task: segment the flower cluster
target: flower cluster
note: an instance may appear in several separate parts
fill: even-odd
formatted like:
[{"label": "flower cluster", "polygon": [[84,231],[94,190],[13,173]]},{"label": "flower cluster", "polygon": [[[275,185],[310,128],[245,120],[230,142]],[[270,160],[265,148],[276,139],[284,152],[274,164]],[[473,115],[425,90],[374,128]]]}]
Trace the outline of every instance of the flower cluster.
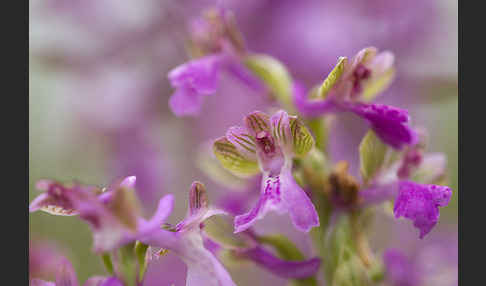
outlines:
[{"label": "flower cluster", "polygon": [[[243,189],[238,195],[231,194],[222,202],[210,205],[205,185],[195,180],[189,189],[187,215],[174,226],[167,222],[174,206],[174,194],[162,196],[151,219],[144,218],[138,191],[144,188],[133,175],[117,180],[103,188],[78,183],[66,184],[53,180],[39,180],[35,187],[42,192],[30,203],[29,212],[41,211],[58,216],[76,216],[89,225],[93,235],[93,251],[103,259],[108,275],[91,277],[83,285],[114,286],[143,285],[147,266],[170,251],[187,265],[186,286],[237,286],[228,269],[233,262],[250,262],[281,278],[290,280],[300,285],[318,285],[320,271],[328,285],[349,285],[355,280],[360,285],[371,285],[384,279],[394,285],[417,285],[419,278],[411,275],[413,266],[398,250],[387,251],[382,262],[369,243],[370,222],[380,207],[393,205],[392,210],[395,220],[402,217],[412,221],[422,240],[439,221],[439,208],[448,206],[453,190],[444,185],[446,158],[440,153],[425,153],[426,146],[419,128],[412,128],[408,110],[371,102],[390,86],[395,74],[394,55],[389,51],[380,52],[374,47],[362,49],[350,61],[343,56],[324,80],[308,91],[298,80],[294,80],[284,64],[268,55],[252,55],[246,48],[233,16],[228,10],[219,8],[208,12],[191,26],[189,49],[192,59],[170,71],[168,77],[175,90],[169,100],[169,106],[176,116],[201,115],[204,97],[216,93],[223,72],[234,76],[250,89],[271,95],[272,103],[279,106],[248,113],[243,119],[243,124],[228,128],[224,136],[211,140],[211,148],[202,148],[198,163],[210,178],[232,190],[237,186]],[[359,174],[350,170],[354,163],[341,160],[333,163],[331,152],[325,147],[330,136],[328,116],[349,111],[369,124],[369,129],[356,148],[359,154]],[[311,255],[304,255],[292,240],[281,234],[268,234],[258,228],[270,211],[287,217],[299,234],[311,237],[314,243]],[[56,255],[51,262],[57,267],[55,283],[33,277],[30,285],[79,285],[74,269],[68,259]]]}]

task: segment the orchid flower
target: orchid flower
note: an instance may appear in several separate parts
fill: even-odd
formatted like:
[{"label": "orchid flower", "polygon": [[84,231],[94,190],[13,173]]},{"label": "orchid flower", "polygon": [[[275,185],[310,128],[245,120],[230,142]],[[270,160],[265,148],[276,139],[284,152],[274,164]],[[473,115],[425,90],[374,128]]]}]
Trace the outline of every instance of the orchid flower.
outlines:
[{"label": "orchid flower", "polygon": [[[439,215],[439,207],[444,207],[448,205],[453,191],[447,186],[435,185],[444,175],[446,161],[444,155],[439,153],[423,154],[423,148],[420,143],[408,148],[403,154],[401,159],[393,163],[390,167],[385,170],[380,170],[376,169],[376,174],[368,183],[366,188],[359,193],[362,200],[363,206],[374,204],[387,200],[395,200],[394,207],[394,213],[396,218],[404,217],[413,221],[415,227],[420,230],[419,236],[421,239],[435,226],[438,221]],[[362,160],[367,159],[363,155]],[[419,182],[411,181],[412,179]]]},{"label": "orchid flower", "polygon": [[189,204],[187,216],[171,230],[160,229],[145,236],[140,237],[140,241],[152,247],[171,250],[185,262],[188,268],[186,282],[186,286],[232,286],[236,285],[224,267],[211,252],[204,247],[203,238],[201,234],[201,226],[204,221],[213,215],[224,214],[226,212],[209,207],[208,201],[204,185],[198,182],[194,182],[191,187],[189,197]]},{"label": "orchid flower", "polygon": [[[38,279],[32,279],[29,284],[32,286],[78,286],[78,280],[75,273],[71,263],[64,257],[58,265],[58,273],[57,271],[55,282],[51,282]],[[114,276],[110,277],[95,276],[88,279],[82,286],[124,286],[122,282]]]},{"label": "orchid flower", "polygon": [[30,213],[39,210],[55,215],[68,216],[77,215],[89,224],[93,231],[94,243],[94,250],[99,253],[113,250],[125,244],[135,241],[139,237],[158,229],[163,221],[170,213],[173,200],[173,195],[167,195],[160,200],[158,207],[153,217],[148,222],[138,215],[133,190],[137,177],[131,176],[114,183],[107,188],[101,189],[97,187],[77,184],[67,186],[53,180],[41,180],[37,183],[36,187],[44,192],[32,201],[29,207]]},{"label": "orchid flower", "polygon": [[204,96],[212,95],[216,92],[222,71],[226,71],[252,89],[259,90],[263,88],[262,84],[244,66],[242,62],[242,57],[245,52],[245,50],[242,38],[237,29],[235,22],[234,17],[230,12],[223,9],[210,10],[201,18],[196,19],[191,27],[192,31],[191,45],[190,48],[195,58],[171,70],[168,75],[169,80],[171,84],[176,90],[169,100],[169,105],[171,109],[176,116],[193,116],[199,114],[202,106]]},{"label": "orchid flower", "polygon": [[405,145],[414,145],[418,140],[416,132],[408,126],[409,116],[406,110],[381,104],[367,103],[389,86],[394,76],[394,57],[392,53],[387,51],[378,53],[376,48],[371,47],[361,50],[349,63],[345,57],[340,58],[336,66],[331,72],[320,87],[313,89],[308,98],[303,87],[298,83],[294,83],[294,102],[299,111],[304,115],[314,117],[328,113],[348,111],[353,113],[368,121],[375,132],[384,142],[397,149],[401,149]]},{"label": "orchid flower", "polygon": [[319,220],[315,208],[307,194],[295,181],[292,174],[292,162],[293,158],[307,154],[314,144],[314,139],[304,125],[294,116],[290,116],[282,110],[276,113],[271,117],[264,113],[257,111],[250,114],[244,118],[245,127],[234,126],[229,129],[225,136],[215,141],[214,150],[216,156],[224,167],[236,175],[254,175],[260,172],[263,174],[260,190],[260,197],[257,203],[249,212],[235,217],[235,232],[244,231],[259,219],[263,218],[270,209],[282,214],[288,212],[295,227],[301,231],[308,232],[312,227],[319,226]]}]

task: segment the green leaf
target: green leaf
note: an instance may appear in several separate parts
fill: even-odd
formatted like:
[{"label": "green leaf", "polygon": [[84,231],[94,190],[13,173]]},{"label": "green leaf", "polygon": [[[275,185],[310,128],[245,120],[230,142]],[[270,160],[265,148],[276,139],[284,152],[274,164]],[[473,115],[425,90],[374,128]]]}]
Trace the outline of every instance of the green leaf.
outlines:
[{"label": "green leaf", "polygon": [[112,275],[114,270],[112,261],[109,253],[103,253],[101,256],[103,263],[106,269],[110,275]]},{"label": "green leaf", "polygon": [[387,147],[376,135],[372,130],[369,130],[362,140],[359,146],[360,162],[360,171],[364,182],[368,182],[372,178],[373,178],[383,165],[385,158]]},{"label": "green leaf", "polygon": [[342,75],[344,70],[347,63],[347,58],[345,57],[340,57],[336,65],[332,71],[329,74],[320,87],[318,93],[319,97],[323,99],[327,96],[328,93],[334,85],[338,82]]},{"label": "green leaf", "polygon": [[138,241],[137,241],[135,245],[135,252],[137,259],[139,267],[139,280],[142,281],[147,267],[146,254],[147,250],[149,246]]},{"label": "green leaf", "polygon": [[293,139],[293,151],[296,156],[303,156],[307,154],[313,147],[315,143],[314,139],[310,132],[300,119],[291,117],[289,121],[290,121],[290,127]]},{"label": "green leaf", "polygon": [[239,152],[237,148],[229,141],[224,137],[222,137],[214,142],[213,147],[213,151],[216,157],[224,168],[229,171],[233,174],[237,176],[243,177],[247,177],[255,175],[260,172],[258,164],[256,160],[249,159]]},{"label": "green leaf", "polygon": [[248,238],[245,237],[245,234],[241,233],[237,234],[234,234],[234,230],[232,222],[226,217],[222,216],[213,216],[205,220],[204,226],[204,230],[207,235],[213,240],[224,246],[224,248],[233,249],[239,249],[249,247],[250,245]]},{"label": "green leaf", "polygon": [[294,109],[292,97],[292,79],[287,69],[279,60],[267,55],[258,54],[254,54],[245,58],[245,65],[268,86],[274,97],[286,107],[289,111],[293,111]]}]

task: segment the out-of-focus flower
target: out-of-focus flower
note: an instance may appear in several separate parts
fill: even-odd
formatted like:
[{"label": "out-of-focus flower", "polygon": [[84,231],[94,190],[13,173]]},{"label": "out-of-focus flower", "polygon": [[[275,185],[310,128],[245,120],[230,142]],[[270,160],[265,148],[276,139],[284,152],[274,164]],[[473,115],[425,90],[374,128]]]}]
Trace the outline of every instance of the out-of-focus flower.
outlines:
[{"label": "out-of-focus flower", "polygon": [[189,197],[189,204],[187,216],[171,230],[160,229],[148,235],[141,237],[140,241],[153,247],[167,249],[171,250],[179,256],[186,264],[188,269],[187,272],[186,285],[191,286],[195,285],[216,286],[236,285],[232,280],[230,276],[223,266],[211,252],[204,247],[203,239],[201,235],[201,226],[205,220],[212,216],[226,213],[221,210],[210,208],[204,185],[198,182],[194,182],[191,187]]},{"label": "out-of-focus flower", "polygon": [[416,133],[408,126],[409,116],[406,110],[380,104],[367,103],[388,87],[393,78],[394,72],[393,63],[394,55],[387,51],[378,53],[375,48],[365,48],[359,52],[349,63],[346,58],[340,58],[336,66],[319,88],[315,88],[310,92],[309,98],[301,85],[294,82],[294,103],[301,113],[306,116],[313,117],[332,112],[341,112],[345,111],[352,112],[368,121],[372,128],[383,141],[395,148],[400,149],[405,145],[414,145],[418,139]]},{"label": "out-of-focus flower", "polygon": [[248,228],[257,220],[263,218],[270,209],[282,214],[288,212],[295,227],[300,230],[307,232],[312,228],[319,225],[318,217],[314,206],[306,193],[295,181],[292,174],[292,158],[305,155],[314,146],[314,139],[304,125],[294,116],[290,116],[284,111],[279,111],[271,117],[264,113],[255,111],[244,118],[245,127],[234,126],[230,128],[225,136],[215,141],[214,146],[215,155],[219,159],[223,166],[236,175],[245,176],[263,173],[260,197],[254,208],[247,213],[235,217],[235,232],[241,232]]},{"label": "out-of-focus flower", "polygon": [[189,47],[192,53],[194,59],[171,70],[168,76],[172,86],[176,88],[175,92],[169,100],[169,105],[176,116],[199,115],[203,101],[202,97],[216,93],[221,72],[225,71],[241,81],[249,87],[257,90],[264,89],[260,82],[243,66],[242,59],[246,52],[244,46],[243,39],[239,33],[235,23],[233,14],[225,9],[220,8],[207,11],[202,18],[196,19],[191,27],[191,42]]},{"label": "out-of-focus flower", "polygon": [[71,186],[66,186],[58,182],[49,180],[42,180],[38,182],[36,187],[44,192],[31,202],[29,208],[30,212],[41,210],[56,215],[66,216],[79,215],[81,219],[87,222],[93,230],[94,248],[96,252],[111,251],[123,245],[134,241],[138,238],[158,229],[162,223],[171,212],[173,201],[173,195],[167,195],[160,200],[157,210],[151,220],[147,221],[137,214],[137,208],[136,199],[133,193],[136,178],[132,176],[116,182],[104,190],[93,186],[85,186],[78,184]]},{"label": "out-of-focus flower", "polygon": [[[50,282],[35,278],[30,281],[30,286],[78,286],[78,280],[75,272],[73,268],[71,263],[65,258],[64,258],[56,265],[58,269],[57,272],[55,282]],[[114,277],[106,277],[96,276],[88,279],[82,286],[123,286],[123,284],[118,278]]]},{"label": "out-of-focus flower", "polygon": [[54,274],[60,261],[63,257],[61,251],[53,243],[46,241],[39,240],[33,239],[35,240],[29,240],[29,277],[42,277]]},{"label": "out-of-focus flower", "polygon": [[417,276],[417,272],[413,268],[414,266],[408,257],[407,257],[402,253],[398,250],[394,249],[388,249],[384,255],[384,262],[386,266],[387,279],[395,286],[414,286],[419,285],[418,282],[419,277]]},{"label": "out-of-focus flower", "polygon": [[396,248],[390,248],[385,251],[383,258],[385,266],[385,280],[392,286],[435,286],[450,285],[448,286],[458,285],[458,273],[457,269],[458,257],[458,251],[457,234],[447,233],[440,233],[428,241],[422,243],[414,249],[405,250]]}]

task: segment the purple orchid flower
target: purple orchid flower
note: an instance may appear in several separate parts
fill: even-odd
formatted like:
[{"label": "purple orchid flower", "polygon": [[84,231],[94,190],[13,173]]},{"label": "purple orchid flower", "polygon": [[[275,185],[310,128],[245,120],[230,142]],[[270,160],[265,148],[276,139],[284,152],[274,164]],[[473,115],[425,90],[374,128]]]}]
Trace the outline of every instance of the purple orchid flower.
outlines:
[{"label": "purple orchid flower", "polygon": [[298,83],[294,83],[294,103],[299,111],[306,116],[315,117],[326,113],[343,112],[351,112],[368,121],[375,132],[384,142],[397,149],[401,149],[405,145],[414,145],[418,139],[417,133],[408,126],[409,116],[407,110],[380,104],[367,103],[390,85],[394,75],[393,65],[394,59],[393,53],[386,51],[378,54],[376,48],[364,48],[349,63],[346,58],[340,58],[336,66],[326,79],[321,87],[312,91],[309,98],[306,94],[305,89]]},{"label": "purple orchid flower", "polygon": [[125,244],[135,241],[140,237],[157,230],[171,212],[173,201],[173,195],[167,195],[162,198],[153,217],[148,222],[137,214],[133,189],[136,179],[133,175],[122,180],[117,180],[107,188],[102,189],[92,186],[87,186],[76,184],[72,186],[66,186],[58,182],[50,180],[42,180],[37,183],[37,188],[44,192],[32,201],[29,207],[30,212],[41,210],[55,215],[68,216],[77,215],[89,224],[93,231],[94,249],[97,253],[113,250]]},{"label": "purple orchid flower", "polygon": [[[31,286],[78,286],[79,284],[74,270],[71,263],[64,257],[60,262],[58,266],[58,271],[56,275],[55,282],[51,282],[38,279],[33,279],[29,282]],[[109,277],[96,276],[88,279],[82,286],[124,286],[124,284],[117,278],[113,276]]]},{"label": "purple orchid flower", "polygon": [[[433,184],[444,176],[446,160],[444,155],[440,153],[434,153],[423,155],[421,149],[414,146],[406,151],[401,160],[395,163],[385,172],[379,174],[369,188],[361,191],[360,195],[363,200],[363,206],[379,203],[388,200],[395,200],[394,207],[394,213],[396,218],[404,217],[413,221],[415,227],[420,230],[419,237],[422,239],[437,224],[439,217],[439,207],[444,207],[448,205],[453,191],[449,187]],[[412,178],[422,183],[418,183],[410,181]]]},{"label": "purple orchid flower", "polygon": [[236,285],[232,280],[230,276],[223,266],[211,252],[204,247],[203,238],[201,234],[201,225],[205,220],[214,215],[225,214],[225,212],[217,209],[210,208],[209,205],[204,185],[198,182],[194,182],[191,187],[190,191],[188,213],[185,219],[176,225],[173,231],[161,229],[144,236],[140,237],[140,241],[153,247],[171,250],[185,262],[188,268],[187,272],[186,285],[191,286],[199,285],[206,286],[232,286]]},{"label": "purple orchid flower", "polygon": [[255,90],[263,90],[263,84],[245,68],[242,62],[242,57],[245,51],[243,40],[236,27],[234,20],[234,16],[228,11],[224,9],[214,9],[206,12],[205,17],[196,19],[191,27],[192,32],[191,43],[191,48],[196,58],[171,70],[168,75],[171,84],[176,90],[169,100],[169,105],[171,109],[176,116],[193,116],[199,114],[202,106],[204,96],[212,95],[216,92],[222,71],[226,71],[249,87]]},{"label": "purple orchid flower", "polygon": [[235,233],[244,231],[259,219],[263,218],[270,209],[282,214],[288,212],[295,227],[301,231],[308,232],[312,227],[319,226],[319,221],[315,208],[307,194],[295,181],[292,174],[292,159],[297,156],[303,156],[314,146],[314,140],[304,125],[295,116],[289,116],[286,112],[281,110],[274,114],[271,118],[264,113],[255,111],[244,118],[245,127],[231,127],[225,136],[217,140],[214,144],[215,154],[225,168],[237,175],[248,176],[263,173],[259,199],[255,206],[247,213],[235,217]]}]

